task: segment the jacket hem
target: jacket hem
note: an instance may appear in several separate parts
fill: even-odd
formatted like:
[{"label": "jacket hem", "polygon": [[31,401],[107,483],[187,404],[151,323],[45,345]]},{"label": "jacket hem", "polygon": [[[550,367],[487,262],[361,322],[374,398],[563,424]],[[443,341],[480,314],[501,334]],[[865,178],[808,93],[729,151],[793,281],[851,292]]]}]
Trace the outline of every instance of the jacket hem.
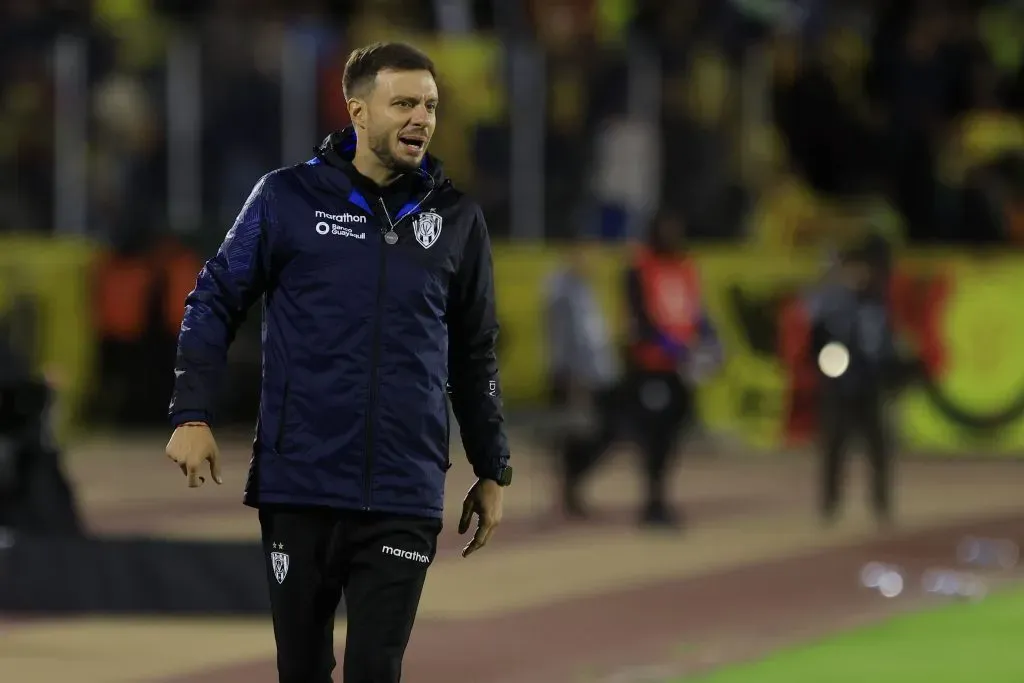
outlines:
[{"label": "jacket hem", "polygon": [[246,495],[243,499],[243,505],[258,509],[265,505],[286,505],[320,507],[325,507],[343,510],[378,512],[416,517],[435,518],[439,519],[443,517],[443,510],[429,507],[379,504],[366,508],[357,501],[331,496],[292,495],[288,494],[265,492],[260,492],[253,496]]}]

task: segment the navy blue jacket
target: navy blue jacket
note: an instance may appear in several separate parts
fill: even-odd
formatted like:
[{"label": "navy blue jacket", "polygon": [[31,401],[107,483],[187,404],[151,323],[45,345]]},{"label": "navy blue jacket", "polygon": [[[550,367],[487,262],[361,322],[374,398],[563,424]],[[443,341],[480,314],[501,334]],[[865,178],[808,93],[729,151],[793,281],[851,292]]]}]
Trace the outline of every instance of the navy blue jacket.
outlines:
[{"label": "navy blue jacket", "polygon": [[[428,157],[419,172],[407,174],[383,190],[353,168],[354,134],[349,130],[331,135],[310,162],[271,172],[259,180],[217,253],[200,272],[195,290],[188,297],[178,345],[175,389],[170,408],[173,423],[210,419],[230,342],[250,306],[263,296],[263,378],[253,457],[244,497],[246,505],[285,503],[441,517],[449,456],[449,401],[460,426],[465,449],[477,477],[497,478],[510,457],[503,422],[495,348],[497,333],[490,241],[480,207],[454,188],[436,159]],[[393,229],[399,239],[392,245],[384,237]]]}]

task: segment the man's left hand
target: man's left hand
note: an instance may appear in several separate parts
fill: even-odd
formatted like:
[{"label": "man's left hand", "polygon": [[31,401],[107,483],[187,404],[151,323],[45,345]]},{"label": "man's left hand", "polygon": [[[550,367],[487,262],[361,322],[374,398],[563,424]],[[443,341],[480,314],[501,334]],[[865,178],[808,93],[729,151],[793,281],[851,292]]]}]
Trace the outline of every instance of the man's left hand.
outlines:
[{"label": "man's left hand", "polygon": [[458,530],[459,534],[465,534],[469,529],[474,513],[478,518],[478,524],[473,538],[463,551],[461,556],[466,557],[485,546],[494,530],[501,522],[503,511],[503,489],[496,481],[485,479],[478,479],[468,491],[464,502]]}]

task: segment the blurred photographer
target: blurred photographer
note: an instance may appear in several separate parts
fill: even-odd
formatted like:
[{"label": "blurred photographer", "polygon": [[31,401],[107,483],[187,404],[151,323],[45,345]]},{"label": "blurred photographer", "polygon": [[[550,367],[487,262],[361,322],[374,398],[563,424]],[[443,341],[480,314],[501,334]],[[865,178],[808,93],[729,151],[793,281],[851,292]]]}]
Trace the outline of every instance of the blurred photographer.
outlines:
[{"label": "blurred photographer", "polygon": [[560,415],[556,446],[560,462],[562,482],[561,500],[563,511],[570,517],[580,518],[587,516],[579,492],[579,485],[585,473],[594,467],[617,438],[621,438],[625,423],[622,409],[620,364],[607,323],[592,284],[593,246],[585,240],[573,245],[562,268],[548,281],[545,322],[552,403]]},{"label": "blurred photographer", "polygon": [[811,323],[812,349],[821,377],[820,443],[822,463],[820,512],[826,524],[834,522],[838,515],[847,450],[852,437],[863,438],[872,473],[871,496],[872,511],[880,525],[888,525],[892,519],[891,492],[892,447],[886,412],[891,393],[906,381],[911,364],[898,353],[888,304],[891,256],[888,243],[880,237],[872,236],[859,245],[842,253],[835,268],[809,297],[807,307]]}]

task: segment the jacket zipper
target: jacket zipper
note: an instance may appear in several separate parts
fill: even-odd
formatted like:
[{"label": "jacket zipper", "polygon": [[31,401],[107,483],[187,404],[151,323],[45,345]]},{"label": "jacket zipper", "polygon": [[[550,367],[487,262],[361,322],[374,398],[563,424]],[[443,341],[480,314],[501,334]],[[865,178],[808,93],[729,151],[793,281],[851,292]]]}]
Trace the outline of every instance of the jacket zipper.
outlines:
[{"label": "jacket zipper", "polygon": [[366,417],[366,436],[364,470],[363,511],[370,511],[372,506],[372,479],[375,439],[374,430],[378,396],[378,367],[381,348],[382,308],[386,269],[386,252],[392,245],[387,244],[384,237],[387,230],[396,231],[396,227],[408,216],[416,212],[433,194],[432,189],[405,215],[396,222],[392,221],[383,198],[378,199],[385,225],[380,229],[380,254],[378,266],[378,276],[372,344],[369,391],[369,406]]}]

